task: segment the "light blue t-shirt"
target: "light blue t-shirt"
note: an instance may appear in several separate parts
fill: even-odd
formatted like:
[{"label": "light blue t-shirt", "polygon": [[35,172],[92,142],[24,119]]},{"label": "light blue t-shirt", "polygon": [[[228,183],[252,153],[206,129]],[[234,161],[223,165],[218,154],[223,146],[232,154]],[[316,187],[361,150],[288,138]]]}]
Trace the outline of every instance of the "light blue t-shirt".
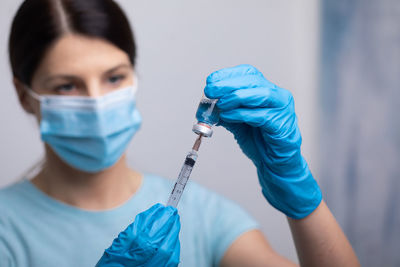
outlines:
[{"label": "light blue t-shirt", "polygon": [[[137,214],[149,208],[156,203],[165,203],[172,189],[173,182],[154,175],[146,174],[138,191],[124,204],[111,210],[101,211],[87,211],[65,204],[54,199],[41,192],[29,180],[24,180],[8,187],[0,190],[0,266],[61,267],[94,266],[103,254],[104,250],[110,246],[114,238],[132,222]],[[180,266],[194,267],[201,266],[217,266],[228,248],[239,236],[245,232],[258,227],[256,222],[244,211],[237,205],[191,181],[186,188],[178,208],[181,219],[180,241],[181,247]]]}]

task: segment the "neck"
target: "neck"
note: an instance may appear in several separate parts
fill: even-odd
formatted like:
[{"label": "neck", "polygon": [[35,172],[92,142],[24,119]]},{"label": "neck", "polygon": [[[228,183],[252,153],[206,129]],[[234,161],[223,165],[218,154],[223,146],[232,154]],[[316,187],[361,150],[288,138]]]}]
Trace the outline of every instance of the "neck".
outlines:
[{"label": "neck", "polygon": [[71,167],[65,163],[46,145],[46,161],[42,171],[31,181],[35,186],[48,195],[62,202],[87,210],[104,210],[114,208],[126,202],[139,188],[142,181],[142,175],[128,168],[126,164],[125,155],[115,164],[111,167],[98,173],[88,173],[80,171]]}]

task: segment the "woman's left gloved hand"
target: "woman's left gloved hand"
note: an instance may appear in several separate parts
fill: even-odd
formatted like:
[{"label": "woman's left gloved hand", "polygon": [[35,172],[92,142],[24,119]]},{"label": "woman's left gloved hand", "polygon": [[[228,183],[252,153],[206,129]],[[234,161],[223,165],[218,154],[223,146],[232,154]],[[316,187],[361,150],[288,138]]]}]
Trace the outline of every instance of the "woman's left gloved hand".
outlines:
[{"label": "woman's left gloved hand", "polygon": [[105,250],[104,254],[95,267],[115,267],[119,266],[130,267],[138,266],[155,267],[163,266],[172,267],[178,266],[180,254],[180,244],[179,239],[180,223],[178,214],[176,208],[169,206],[166,207],[160,204],[156,204],[149,209],[137,215],[133,223],[128,226],[124,231],[120,233],[109,248]]},{"label": "woman's left gloved hand", "polygon": [[320,190],[309,169],[307,164],[300,151],[301,137],[294,108],[294,102],[292,94],[288,91],[277,86],[265,79],[261,72],[251,65],[240,65],[235,67],[222,69],[212,73],[208,76],[206,86],[204,90],[206,96],[213,99],[218,99],[217,106],[220,111],[220,120],[219,125],[223,126],[233,134],[242,150],[253,162],[257,168],[259,180],[264,195],[270,204],[290,217],[295,219],[304,218],[317,208],[322,198]]}]

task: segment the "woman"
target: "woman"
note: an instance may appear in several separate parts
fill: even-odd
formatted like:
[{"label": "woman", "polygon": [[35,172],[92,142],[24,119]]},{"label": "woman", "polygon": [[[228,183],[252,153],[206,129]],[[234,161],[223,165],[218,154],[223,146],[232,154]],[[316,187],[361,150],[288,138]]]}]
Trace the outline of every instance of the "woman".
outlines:
[{"label": "woman", "polygon": [[[140,126],[141,118],[135,106],[135,46],[130,27],[124,14],[113,0],[25,0],[14,18],[9,42],[10,58],[15,87],[22,107],[37,118],[46,152],[46,160],[40,172],[31,179],[14,184],[0,191],[0,266],[94,266],[163,266],[243,266],[296,266],[273,251],[252,218],[234,204],[191,182],[179,205],[179,216],[176,209],[157,204],[164,201],[173,186],[168,180],[152,175],[144,175],[129,168],[125,161],[125,148]],[[298,128],[291,94],[266,80],[258,70],[248,64],[213,72],[207,79],[205,94],[211,98],[219,99],[220,125],[231,131],[243,151],[256,165],[263,194],[270,204],[287,215],[302,266],[358,266],[358,262],[350,245],[323,200],[318,186],[300,152],[301,135]]]}]

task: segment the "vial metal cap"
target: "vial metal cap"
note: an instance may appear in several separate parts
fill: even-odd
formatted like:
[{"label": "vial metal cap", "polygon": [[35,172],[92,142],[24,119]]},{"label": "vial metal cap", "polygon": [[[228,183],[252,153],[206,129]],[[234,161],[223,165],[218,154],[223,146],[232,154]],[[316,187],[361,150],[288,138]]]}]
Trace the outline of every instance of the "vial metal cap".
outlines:
[{"label": "vial metal cap", "polygon": [[202,135],[205,137],[211,137],[213,133],[213,131],[210,125],[203,123],[196,123],[198,124],[194,124],[192,130],[193,132],[199,135],[201,134]]}]

